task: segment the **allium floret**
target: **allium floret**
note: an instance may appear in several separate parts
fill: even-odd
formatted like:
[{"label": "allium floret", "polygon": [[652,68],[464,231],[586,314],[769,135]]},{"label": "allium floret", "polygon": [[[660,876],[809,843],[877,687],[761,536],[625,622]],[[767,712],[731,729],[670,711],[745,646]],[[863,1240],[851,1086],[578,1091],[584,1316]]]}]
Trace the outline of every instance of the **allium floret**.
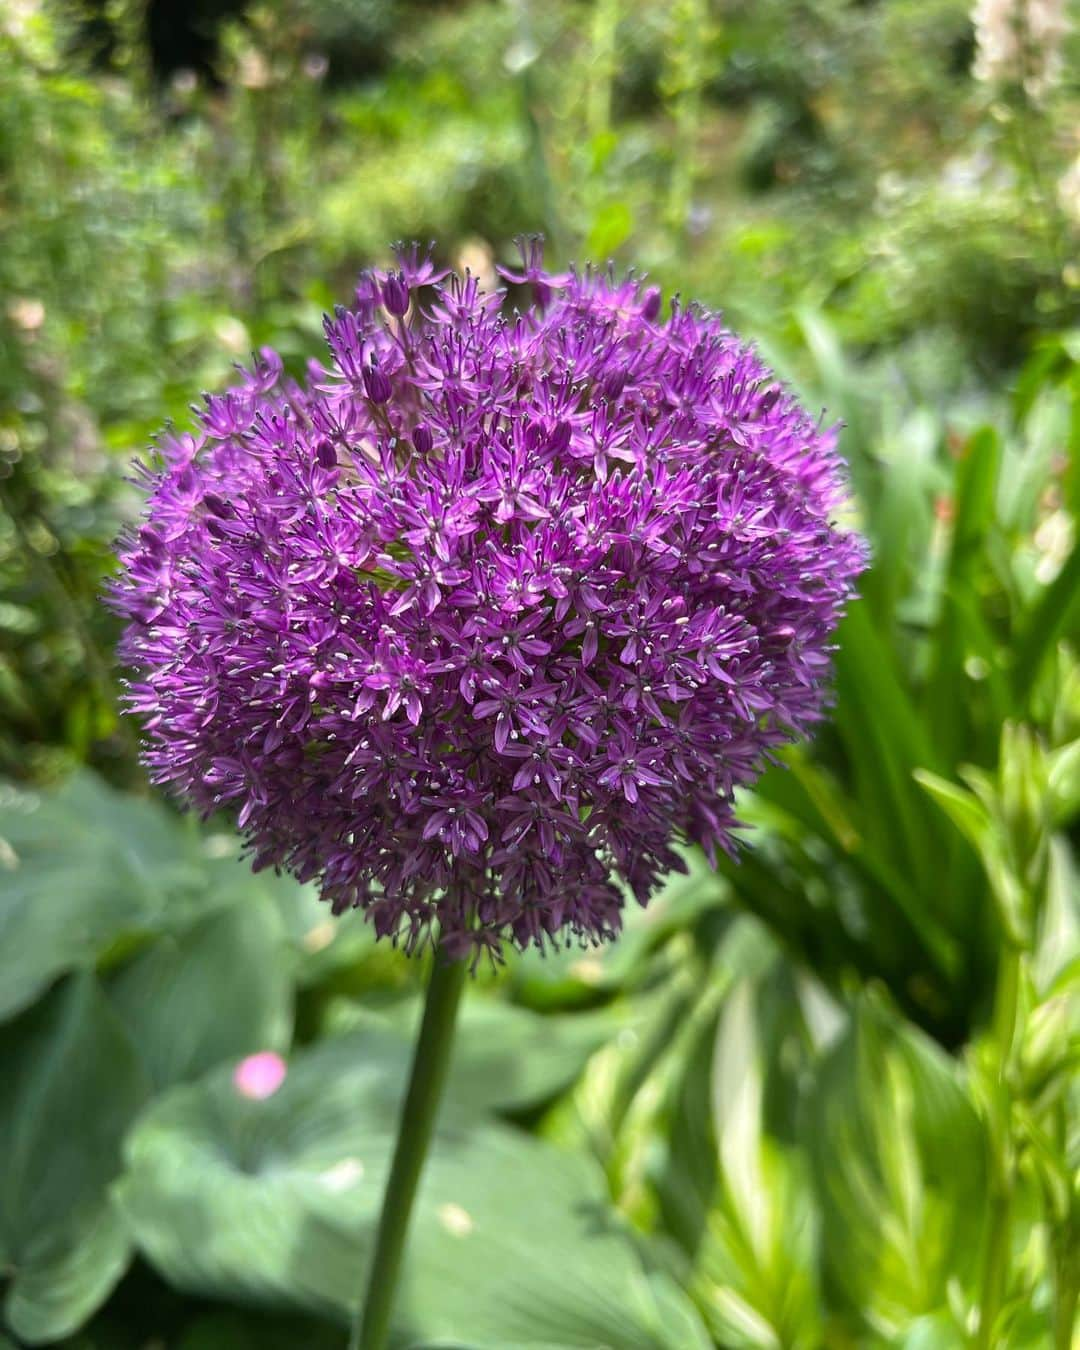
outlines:
[{"label": "allium floret", "polygon": [[847,491],[834,433],[809,416],[752,351],[705,309],[672,303],[665,319],[657,289],[595,269],[547,274],[536,241],[526,241],[522,269],[503,275],[533,297],[521,312],[466,277],[442,273],[418,249],[400,250],[397,271],[362,276],[353,306],[325,319],[329,358],[296,383],[267,349],[226,393],[207,397],[194,434],[168,434],[139,478],[150,500],[144,524],[124,539],[113,601],[128,620],[122,653],[136,673],[126,701],[143,720],[152,776],[203,812],[233,811],[256,863],[315,880],[336,912],[362,906],[380,932],[415,948],[437,927],[452,954],[616,934],[626,886],[642,904],[679,860],[678,842],[734,851],[734,789],[752,783],[779,745],[810,730],[825,707],[832,635],[864,562],[863,541],[835,523]]}]

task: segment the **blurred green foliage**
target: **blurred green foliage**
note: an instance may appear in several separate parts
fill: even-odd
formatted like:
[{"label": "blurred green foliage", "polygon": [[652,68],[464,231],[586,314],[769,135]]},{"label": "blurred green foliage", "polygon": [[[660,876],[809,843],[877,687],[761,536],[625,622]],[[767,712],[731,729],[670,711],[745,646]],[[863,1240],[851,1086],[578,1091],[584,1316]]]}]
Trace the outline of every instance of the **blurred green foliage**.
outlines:
[{"label": "blurred green foliage", "polygon": [[[118,721],[114,623],[98,600],[116,531],[134,507],[123,474],[154,433],[258,346],[271,342],[298,373],[319,344],[321,314],[396,237],[436,238],[442,256],[489,279],[517,231],[542,229],[556,261],[609,255],[726,311],[805,397],[839,420],[875,565],[839,635],[835,715],[813,747],[791,751],[744,803],[752,847],[716,876],[696,856],[610,948],[516,958],[469,989],[447,1104],[418,1211],[395,1346],[952,1350],[1067,1350],[1080,1281],[1080,547],[1080,188],[1076,30],[1065,39],[1064,79],[1049,90],[973,79],[974,34],[966,0],[311,0],[188,10],[210,62],[194,71],[161,59],[167,5],[9,2],[0,11],[0,779],[0,1325],[0,1345],[64,1343],[77,1350],[343,1347],[388,1160],[423,971],[286,879],[248,873],[226,824],[185,821],[145,792],[132,730]],[[244,1096],[232,1072],[256,1051],[287,1058],[285,1083],[265,1101]]]}]

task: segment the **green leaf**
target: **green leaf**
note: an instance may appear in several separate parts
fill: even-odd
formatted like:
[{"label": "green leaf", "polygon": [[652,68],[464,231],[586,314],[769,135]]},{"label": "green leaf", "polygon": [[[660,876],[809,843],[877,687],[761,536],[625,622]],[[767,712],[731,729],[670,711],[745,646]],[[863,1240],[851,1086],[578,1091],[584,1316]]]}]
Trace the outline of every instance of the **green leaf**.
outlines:
[{"label": "green leaf", "polygon": [[676,982],[672,1008],[676,1022],[664,1017],[655,1047],[657,1054],[647,1068],[652,1073],[665,1052],[673,1062],[668,1066],[660,1062],[658,1076],[665,1080],[665,1097],[658,1120],[663,1135],[650,1146],[651,1173],[666,1231],[679,1243],[692,1260],[697,1255],[715,1196],[720,1166],[713,1108],[713,1071],[718,1025],[724,1001],[734,982],[755,978],[772,968],[779,950],[765,927],[747,914],[736,915],[721,939],[709,967],[688,968],[688,996],[682,997]]},{"label": "green leaf", "polygon": [[6,1320],[25,1342],[32,1344],[51,1342],[77,1329],[99,1308],[125,1272],[131,1259],[131,1242],[126,1223],[111,1200],[106,1198],[99,1207],[71,1223],[68,1229],[40,1245],[14,1281],[5,1306]]},{"label": "green leaf", "polygon": [[894,1343],[896,1350],[966,1350],[970,1345],[970,1337],[956,1322],[950,1312],[944,1311],[935,1314],[917,1318]]},{"label": "green leaf", "polygon": [[59,974],[97,964],[113,965],[160,934],[178,935],[233,906],[273,904],[292,951],[291,964],[297,978],[307,984],[367,950],[375,939],[360,914],[334,920],[311,889],[268,873],[253,874],[247,862],[239,858],[235,835],[200,830],[192,819],[178,817],[155,800],[116,792],[90,773],[82,771],[48,794],[0,787],[0,1021],[33,1001]]},{"label": "green leaf", "polygon": [[[406,1056],[395,1038],[371,1034],[368,1053],[334,1074],[320,1049],[295,1057],[281,1090],[264,1102],[242,1099],[225,1073],[169,1093],[142,1118],[128,1142],[129,1169],[118,1190],[141,1250],[169,1281],[185,1291],[345,1317],[356,1305],[393,1145]],[[651,1284],[605,1195],[602,1177],[586,1158],[562,1152],[515,1130],[451,1109],[443,1114],[420,1188],[395,1323],[402,1345],[454,1339],[478,1350],[546,1340],[565,1347],[707,1349],[709,1342],[685,1298]]]},{"label": "green leaf", "polygon": [[[780,981],[740,981],[727,998],[718,1025],[712,1068],[714,1126],[719,1154],[719,1186],[700,1251],[693,1287],[715,1337],[726,1346],[811,1350],[820,1344],[822,1311],[818,1282],[818,1223],[805,1157],[769,1127],[769,1097],[777,1092],[785,1073],[777,1051],[784,1045],[789,1056],[804,1034],[788,968],[779,967]],[[793,1112],[790,1105],[776,1115],[789,1120]]]},{"label": "green leaf", "polygon": [[961,1086],[957,1067],[927,1038],[867,998],[858,1004],[851,1026],[821,1064],[807,1122],[806,1138],[823,1215],[824,1267],[832,1301],[857,1325],[867,1325],[889,1336],[907,1330],[917,1317],[948,1309],[947,1286],[954,1280],[969,1291],[974,1283],[981,1246],[985,1198],[985,1140],[976,1112]]},{"label": "green leaf", "polygon": [[294,981],[300,988],[308,988],[326,980],[341,970],[356,966],[372,953],[376,946],[376,935],[363,910],[351,910],[339,916],[333,915],[328,904],[319,899],[317,888],[310,884],[301,885],[288,876],[265,871],[252,878],[258,885],[259,893],[271,901],[276,910],[292,955],[290,964]]},{"label": "green leaf", "polygon": [[128,1263],[128,1238],[112,1206],[106,1189],[120,1170],[122,1137],[146,1097],[148,1087],[131,1044],[91,974],[73,977],[34,1009],[0,1031],[0,1155],[5,1159],[0,1189],[0,1264],[14,1271],[4,1308],[7,1322],[19,1337],[33,1343],[56,1339],[76,1329],[106,1297]]},{"label": "green leaf", "polygon": [[990,816],[985,807],[973,793],[950,782],[928,771],[916,770],[912,776],[937,802],[978,851],[982,851],[992,827]]},{"label": "green leaf", "polygon": [[1019,698],[1028,698],[1033,684],[1044,662],[1059,639],[1065,635],[1075,633],[1080,625],[1080,543],[1074,545],[1070,554],[1056,577],[1045,589],[1014,644],[1016,656],[1013,672],[1013,685]]},{"label": "green leaf", "polygon": [[878,853],[890,858],[896,868],[911,875],[915,894],[930,895],[940,879],[934,846],[947,853],[948,835],[911,785],[911,773],[916,767],[939,768],[940,756],[901,681],[897,659],[878,632],[864,602],[855,603],[840,627],[840,648],[837,654],[837,721],[851,763],[853,779],[852,795],[863,804],[862,819],[865,833]]},{"label": "green leaf", "polygon": [[1080,738],[1050,752],[1046,757],[1047,779],[1051,825],[1055,828],[1063,828],[1080,812]]},{"label": "green leaf", "polygon": [[111,983],[110,996],[133,1039],[156,1090],[192,1078],[228,1060],[266,1049],[285,1050],[290,1042],[292,1026],[292,992],[283,927],[277,908],[269,901],[253,895],[252,899],[213,916],[178,937],[164,936],[121,971]]},{"label": "green leaf", "polygon": [[873,565],[859,587],[876,616],[887,620],[906,602],[910,607],[912,589],[932,597],[941,581],[931,550],[933,517],[930,505],[939,483],[939,470],[934,458],[941,436],[940,418],[925,407],[915,407],[898,427],[879,433],[880,446],[873,462],[878,488],[872,500],[863,499],[867,507],[867,527],[873,550]]},{"label": "green leaf", "polygon": [[[629,1028],[633,1017],[625,1005],[568,1014],[537,1012],[470,990],[459,1015],[447,1091],[457,1100],[476,1109],[513,1112],[547,1102],[575,1081],[588,1058],[620,1031]],[[399,1035],[404,1044],[411,1044],[421,1016],[421,999],[409,998],[383,1013],[354,1003],[339,1009],[333,1020],[345,1026],[383,1025]],[[363,1050],[364,1034],[343,1030],[323,1043],[321,1049],[347,1067]]]},{"label": "green leaf", "polygon": [[[963,746],[978,745],[971,710],[973,688],[965,664],[972,655],[979,658],[988,674],[992,692],[998,694],[1000,681],[996,671],[996,649],[978,607],[980,573],[985,570],[986,542],[996,522],[996,497],[1002,457],[1001,438],[992,427],[981,427],[969,440],[956,470],[952,494],[955,510],[940,613],[932,635],[931,673],[926,696],[927,719],[946,764],[954,763]],[[1005,704],[997,710],[1005,717],[1011,709]]]},{"label": "green leaf", "polygon": [[597,211],[591,223],[588,239],[588,252],[594,256],[607,257],[612,254],[623,244],[633,231],[634,223],[630,208],[623,200],[609,201]]},{"label": "green leaf", "polygon": [[1080,867],[1067,842],[1059,837],[1050,841],[1045,901],[1040,914],[1032,971],[1037,991],[1044,996],[1080,954]]},{"label": "green leaf", "polygon": [[198,834],[154,801],[116,793],[89,773],[76,774],[57,791],[39,794],[0,786],[0,874],[0,1018],[9,1016],[32,1001],[61,972],[92,965],[114,945],[167,927],[178,930],[228,899],[223,886],[207,884],[214,866]]},{"label": "green leaf", "polygon": [[[828,936],[818,934],[818,942],[837,942],[841,928],[846,925],[857,929],[867,951],[864,959],[882,964],[869,967],[875,973],[915,940],[941,972],[954,972],[958,963],[958,946],[906,871],[898,867],[862,824],[866,806],[861,800],[843,795],[838,786],[798,748],[785,755],[786,772],[775,769],[764,775],[746,809],[755,812],[763,801],[768,803],[766,822],[808,855],[818,839],[832,847],[840,861],[855,869],[870,901],[856,923],[852,925],[834,881],[824,902],[834,907],[834,926]],[[808,891],[816,869],[810,856],[800,856],[795,864]],[[811,923],[818,927],[822,901],[814,898]],[[733,866],[737,885],[742,859]]]},{"label": "green leaf", "polygon": [[970,766],[964,769],[965,777],[979,789],[978,793],[962,789],[932,773],[917,771],[913,776],[976,849],[997,903],[999,920],[1012,940],[1028,946],[1031,903],[1029,886],[1017,863],[1017,850],[1011,844],[1009,829],[1000,809],[994,811],[996,789],[993,781]]}]

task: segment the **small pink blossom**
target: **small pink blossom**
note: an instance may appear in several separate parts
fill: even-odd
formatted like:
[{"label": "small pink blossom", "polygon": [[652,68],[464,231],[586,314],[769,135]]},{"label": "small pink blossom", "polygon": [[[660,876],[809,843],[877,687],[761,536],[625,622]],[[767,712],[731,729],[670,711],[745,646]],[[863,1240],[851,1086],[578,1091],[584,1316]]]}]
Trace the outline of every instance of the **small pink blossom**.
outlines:
[{"label": "small pink blossom", "polygon": [[255,1101],[267,1099],[279,1089],[286,1076],[287,1068],[284,1060],[277,1052],[267,1051],[248,1056],[239,1063],[233,1073],[233,1084],[239,1094]]}]

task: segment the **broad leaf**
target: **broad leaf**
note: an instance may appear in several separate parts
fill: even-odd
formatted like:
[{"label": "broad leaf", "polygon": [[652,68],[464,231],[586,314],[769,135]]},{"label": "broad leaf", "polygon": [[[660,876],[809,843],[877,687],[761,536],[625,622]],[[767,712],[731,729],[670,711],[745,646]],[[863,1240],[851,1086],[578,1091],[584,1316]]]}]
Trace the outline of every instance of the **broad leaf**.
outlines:
[{"label": "broad leaf", "polygon": [[264,1314],[229,1310],[207,1314],[186,1328],[175,1344],[175,1350],[298,1350],[344,1350],[344,1337],[341,1330],[331,1324]]},{"label": "broad leaf", "polygon": [[5,1319],[26,1343],[49,1343],[77,1328],[102,1304],[126,1270],[131,1258],[131,1243],[126,1224],[112,1200],[104,1199],[103,1203],[73,1220],[70,1224],[34,1249],[33,1255],[18,1272],[5,1305]]},{"label": "broad leaf", "polygon": [[[170,1282],[187,1291],[343,1316],[356,1305],[395,1135],[404,1064],[396,1039],[372,1034],[368,1053],[335,1074],[320,1049],[295,1058],[281,1090],[264,1101],[243,1100],[223,1071],[197,1085],[175,1089],[142,1119],[129,1141],[129,1170],[118,1191],[140,1248]],[[398,1306],[396,1345],[448,1341],[484,1350],[545,1341],[586,1350],[709,1346],[690,1304],[668,1286],[651,1284],[605,1195],[602,1179],[586,1158],[568,1154],[475,1114],[445,1111],[421,1185]]]},{"label": "broad leaf", "polygon": [[57,790],[40,793],[0,787],[0,1021],[28,1005],[61,973],[102,963],[113,964],[160,934],[180,935],[205,919],[232,906],[272,901],[293,948],[292,965],[300,982],[319,978],[342,960],[354,959],[373,939],[360,914],[335,921],[309,889],[269,873],[255,874],[239,856],[235,836],[201,829],[193,819],[179,817],[155,800],[117,792],[86,771],[75,774]]},{"label": "broad leaf", "polygon": [[193,1078],[224,1061],[267,1049],[286,1050],[292,1029],[292,992],[284,931],[277,908],[259,895],[209,918],[179,937],[165,936],[137,956],[112,982],[109,994],[129,1030],[156,1089]]},{"label": "broad leaf", "polygon": [[33,1010],[0,1031],[0,1155],[5,1160],[0,1181],[0,1265],[14,1272],[5,1301],[5,1317],[17,1336],[32,1343],[55,1339],[76,1329],[106,1297],[126,1266],[129,1244],[106,1190],[120,1169],[122,1137],[146,1097],[148,1087],[131,1043],[91,975],[74,976]]},{"label": "broad leaf", "polygon": [[207,862],[197,835],[153,801],[116,793],[88,773],[75,775],[60,790],[41,794],[0,787],[0,983],[0,1019],[29,1004],[59,973],[96,962],[101,953],[122,940],[158,929],[165,909],[176,926],[214,902],[206,887]]},{"label": "broad leaf", "polygon": [[[478,1109],[515,1112],[544,1103],[570,1086],[591,1056],[621,1030],[629,1027],[633,1019],[628,1008],[619,1006],[573,1013],[540,1013],[470,990],[460,1011],[447,1090],[455,1100]],[[339,1003],[331,1021],[344,1029],[321,1044],[320,1053],[333,1054],[346,1069],[364,1050],[365,1034],[343,1028],[381,1026],[398,1033],[405,1054],[418,1028],[422,1009],[420,997],[411,997],[382,1012],[354,1003]]]}]

